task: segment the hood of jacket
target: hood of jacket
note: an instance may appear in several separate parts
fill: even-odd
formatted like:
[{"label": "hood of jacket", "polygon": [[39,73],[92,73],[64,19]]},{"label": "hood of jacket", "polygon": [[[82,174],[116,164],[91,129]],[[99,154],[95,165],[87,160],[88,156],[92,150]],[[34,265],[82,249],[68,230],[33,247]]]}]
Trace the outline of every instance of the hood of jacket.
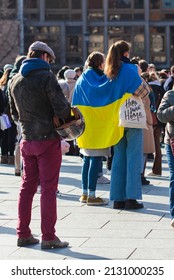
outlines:
[{"label": "hood of jacket", "polygon": [[49,71],[50,71],[50,65],[45,61],[39,58],[32,58],[24,60],[20,68],[19,73],[24,77],[28,76],[32,71],[39,70],[44,70],[42,69]]},{"label": "hood of jacket", "polygon": [[103,83],[103,85],[108,82],[108,78],[103,73],[103,75],[94,69],[90,68],[88,69],[82,73],[83,74],[79,77],[79,81],[78,81],[80,84],[80,80],[83,80],[83,84],[84,83],[91,88],[91,90],[97,89],[98,88],[102,86]]}]

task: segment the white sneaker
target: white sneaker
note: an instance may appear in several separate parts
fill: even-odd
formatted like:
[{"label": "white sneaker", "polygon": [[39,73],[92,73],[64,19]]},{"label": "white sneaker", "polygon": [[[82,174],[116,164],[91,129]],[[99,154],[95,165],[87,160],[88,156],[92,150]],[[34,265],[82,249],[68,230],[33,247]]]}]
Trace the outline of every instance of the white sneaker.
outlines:
[{"label": "white sneaker", "polygon": [[110,182],[110,180],[103,176],[102,176],[98,178],[97,183],[100,184],[109,184]]},{"label": "white sneaker", "polygon": [[107,170],[107,175],[111,175],[111,170]]}]

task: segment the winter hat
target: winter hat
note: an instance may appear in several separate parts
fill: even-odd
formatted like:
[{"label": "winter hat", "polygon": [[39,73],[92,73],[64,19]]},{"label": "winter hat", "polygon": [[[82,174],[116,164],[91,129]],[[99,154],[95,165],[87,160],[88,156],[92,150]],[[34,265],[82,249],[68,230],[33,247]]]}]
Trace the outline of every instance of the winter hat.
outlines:
[{"label": "winter hat", "polygon": [[3,72],[6,72],[8,70],[12,70],[13,69],[13,65],[11,64],[5,64],[3,68]]},{"label": "winter hat", "polygon": [[23,60],[27,59],[27,56],[23,55],[19,55],[16,59],[15,64],[14,65],[19,69],[23,61]]},{"label": "winter hat", "polygon": [[69,69],[64,72],[64,76],[66,80],[69,79],[74,79],[76,77],[76,73],[73,69]]},{"label": "winter hat", "polygon": [[52,59],[52,62],[54,62],[56,57],[55,56],[55,55],[53,51],[46,43],[39,41],[35,41],[29,48],[29,52],[30,50],[34,51],[38,51],[37,50],[45,52],[49,54]]},{"label": "winter hat", "polygon": [[14,62],[14,66],[11,72],[10,73],[9,79],[10,78],[14,77],[12,76],[19,72],[20,67],[22,64],[22,63],[26,58],[26,56],[24,55],[19,56],[21,55],[19,55],[16,59],[15,64]]}]

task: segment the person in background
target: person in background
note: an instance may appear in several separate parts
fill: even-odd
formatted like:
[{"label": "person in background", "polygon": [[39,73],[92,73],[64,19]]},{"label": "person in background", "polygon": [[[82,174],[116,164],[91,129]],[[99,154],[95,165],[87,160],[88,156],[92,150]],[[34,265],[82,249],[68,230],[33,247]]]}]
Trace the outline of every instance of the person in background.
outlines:
[{"label": "person in background", "polygon": [[149,74],[151,72],[156,72],[156,68],[154,64],[152,63],[151,62],[148,66],[148,70]]},{"label": "person in background", "polygon": [[3,114],[4,110],[4,106],[5,108],[4,103],[4,98],[1,88],[0,91],[0,115]]},{"label": "person in background", "polygon": [[[145,174],[146,165],[147,159],[147,154],[152,153],[152,155],[155,151],[155,147],[153,131],[153,125],[152,127],[153,122],[151,110],[152,107],[151,94],[153,94],[152,89],[149,94],[146,98],[143,99],[143,102],[146,114],[146,123],[147,129],[143,129],[143,158],[141,175],[141,179],[142,185],[149,185],[150,183],[150,181],[146,179]],[[139,67],[139,72],[139,73],[146,83],[148,83],[149,72],[146,72],[148,71],[142,73],[141,67]],[[131,59],[131,62],[138,65],[139,66],[139,60],[133,59]],[[154,69],[153,65],[152,66]]]},{"label": "person in background", "polygon": [[[130,128],[123,128],[123,134],[115,144],[114,147],[114,152],[111,172],[111,176],[110,199],[114,201],[113,206],[114,209],[139,209],[144,207],[143,204],[137,201],[138,199],[142,199],[141,168],[143,148],[143,140],[142,129]],[[105,70],[106,75],[115,86],[115,91],[119,85],[123,91],[120,93],[119,98],[123,98],[128,93],[145,98],[149,93],[149,88],[145,82],[140,76],[138,66],[130,63],[129,57],[130,49],[129,43],[123,40],[120,40],[111,45],[111,46],[106,57]]]},{"label": "person in background", "polygon": [[142,72],[142,73],[147,72],[149,72],[149,65],[147,61],[143,59],[140,59],[138,63],[140,68],[141,68]]},{"label": "person in background", "polygon": [[58,72],[56,76],[59,84],[62,90],[62,91],[68,101],[68,99],[70,94],[70,90],[68,84],[65,80],[64,76],[64,72],[69,69],[71,68],[67,65],[64,65]]},{"label": "person in background", "polygon": [[[143,74],[148,75],[149,73],[149,65],[147,61],[143,59],[140,59],[138,63],[141,69],[142,73]],[[154,154],[152,153],[148,153],[146,157],[146,160],[150,161],[148,160],[153,161],[154,159]],[[152,97],[150,96],[149,96],[150,98]],[[152,103],[152,100],[151,101]]]},{"label": "person in background", "polygon": [[[155,144],[153,130],[153,114],[156,114],[156,110],[154,98],[154,94],[151,88],[149,89],[151,90],[148,97],[144,99],[144,106],[146,114],[146,123],[147,129],[143,129],[143,164],[141,176],[142,185],[149,185],[150,183],[150,181],[146,179],[145,174],[147,159],[147,154],[153,154],[155,151]],[[143,77],[147,84],[149,81],[149,73],[147,72],[145,72],[141,74],[141,77]]]},{"label": "person in background", "polygon": [[174,82],[174,65],[172,65],[170,69],[170,75],[166,80],[163,86],[164,88],[164,90],[165,92],[171,90],[173,88]]},{"label": "person in background", "polygon": [[8,83],[10,74],[12,70],[13,66],[12,64],[5,64],[3,68],[3,75],[0,80],[0,87],[3,94],[5,103],[4,104],[4,113],[8,115],[11,125],[12,126],[6,129],[2,132],[1,154],[1,164],[7,164],[14,165],[14,158],[15,144],[17,131],[16,129],[16,125],[13,120],[11,116],[10,109],[8,94]]},{"label": "person in background", "polygon": [[[162,69],[162,70],[158,72],[158,76],[161,84],[162,90],[164,90],[164,86],[165,82],[169,76],[167,70],[168,69]],[[160,145],[162,146],[164,143],[165,127],[165,124],[163,124],[163,126],[161,128],[161,132]],[[164,91],[163,94],[164,96]]]},{"label": "person in background", "polygon": [[158,72],[158,75],[162,88],[164,88],[165,81],[168,79],[168,76],[165,70],[162,70]]},{"label": "person in background", "polygon": [[[149,176],[161,176],[162,172],[162,157],[160,141],[161,141],[161,133],[163,129],[164,125],[158,120],[156,116],[156,112],[155,112],[156,122],[153,123],[153,129],[155,144],[155,150],[154,159],[153,163],[152,170],[148,175]],[[163,87],[162,89],[161,84],[158,76],[156,72],[150,72],[149,75],[149,81],[148,83],[152,90],[154,94],[155,100],[155,106],[157,112],[158,107],[164,94]]]},{"label": "person in background", "polygon": [[67,69],[64,73],[64,77],[66,82],[67,82],[69,89],[69,93],[68,100],[71,105],[72,100],[72,96],[76,83],[76,72],[72,69]]},{"label": "person in background", "polygon": [[[21,126],[19,121],[15,121],[17,133],[16,138],[15,149],[14,156],[15,172],[15,176],[21,176],[21,171],[22,165],[21,161],[20,148],[20,142],[22,137],[21,132]],[[20,67],[24,59],[25,61],[26,57],[25,55],[19,55],[18,57],[17,55],[12,71],[10,72],[8,84],[7,91],[8,93],[8,90],[11,80],[14,75],[18,73]],[[8,95],[9,97],[9,92]]]},{"label": "person in background", "polygon": [[[69,103],[71,104],[72,100],[72,96],[76,83],[76,72],[72,69],[68,68],[64,73],[64,81],[68,86],[68,94],[66,94],[66,97]],[[79,155],[79,150],[76,144],[76,140],[71,140],[73,141],[66,141],[68,142],[70,146],[69,151],[66,155],[70,155],[77,156]]]},{"label": "person in background", "polygon": [[[65,79],[64,73],[68,70],[70,70],[70,74],[71,72],[73,74],[73,78],[76,74],[75,75],[74,70],[70,69],[70,67],[66,65],[65,65],[58,71],[57,76],[58,82],[66,98],[70,103],[72,98],[72,97],[69,96],[73,93],[73,91],[75,84],[76,80],[74,79],[73,79],[72,83],[70,79],[68,83],[68,81],[69,80]],[[70,146],[68,152],[64,153],[67,155],[78,156],[79,154],[79,150],[76,144],[76,140],[71,140],[73,141],[67,141]],[[68,74],[67,75],[68,77]]]},{"label": "person in background", "polygon": [[66,65],[65,64],[62,68],[61,66],[61,70],[60,68],[58,72],[57,74],[58,75],[56,75],[58,80],[62,80],[63,79],[64,80],[65,79],[64,76],[64,72],[69,69],[70,69],[70,66]]},{"label": "person in background", "polygon": [[166,152],[169,169],[170,174],[169,195],[169,205],[171,220],[171,225],[174,229],[174,152],[172,152],[171,142],[170,142],[173,137],[174,139],[174,109],[173,111],[174,105],[174,89],[173,89],[166,92],[163,97],[157,111],[157,116],[160,121],[161,122],[166,124],[165,134],[164,141],[166,148]]},{"label": "person in background", "polygon": [[17,246],[22,247],[36,244],[40,241],[32,235],[30,227],[33,197],[37,191],[38,183],[40,178],[41,192],[41,230],[42,236],[41,249],[63,248],[69,245],[67,241],[62,242],[57,236],[55,227],[57,219],[57,202],[56,195],[62,156],[60,138],[55,128],[59,126],[59,118],[63,119],[70,116],[71,112],[71,107],[63,94],[61,89],[57,81],[56,77],[50,69],[50,63],[55,61],[55,56],[53,50],[45,43],[40,41],[36,41],[28,48],[27,58],[23,63],[18,73],[13,77],[9,87],[10,101],[13,118],[21,123],[22,131],[22,139],[20,144],[23,166],[23,171],[22,182],[19,195],[18,207],[17,242]]},{"label": "person in background", "polygon": [[83,72],[83,67],[75,67],[74,70],[76,73],[76,80],[80,77]]},{"label": "person in background", "polygon": [[[5,105],[5,101],[3,92],[0,88],[0,116],[4,113]],[[1,149],[2,141],[3,129],[2,131],[0,126],[0,147]],[[3,75],[3,72],[4,71],[0,70],[0,80]]]},{"label": "person in background", "polygon": [[107,172],[108,175],[111,175],[112,162],[113,158],[114,150],[113,151],[113,146],[111,146],[110,151],[110,155],[108,156],[106,164]]}]

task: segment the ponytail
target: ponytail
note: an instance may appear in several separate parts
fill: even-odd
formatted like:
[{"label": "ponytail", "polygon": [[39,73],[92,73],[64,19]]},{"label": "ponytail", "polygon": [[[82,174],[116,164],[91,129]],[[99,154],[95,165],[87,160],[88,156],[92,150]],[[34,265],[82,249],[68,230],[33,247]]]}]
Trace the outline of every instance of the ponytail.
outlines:
[{"label": "ponytail", "polygon": [[105,66],[104,71],[108,78],[113,79],[116,77],[119,71],[120,66],[121,62],[121,56],[119,47],[115,44],[113,44],[109,49],[108,53],[106,57]]},{"label": "ponytail", "polygon": [[117,77],[120,67],[122,58],[125,54],[125,53],[129,52],[130,48],[130,44],[127,42],[123,40],[120,40],[111,45],[111,46],[108,51],[108,53],[106,57],[105,65],[105,69],[104,71],[108,78],[113,79]]}]

